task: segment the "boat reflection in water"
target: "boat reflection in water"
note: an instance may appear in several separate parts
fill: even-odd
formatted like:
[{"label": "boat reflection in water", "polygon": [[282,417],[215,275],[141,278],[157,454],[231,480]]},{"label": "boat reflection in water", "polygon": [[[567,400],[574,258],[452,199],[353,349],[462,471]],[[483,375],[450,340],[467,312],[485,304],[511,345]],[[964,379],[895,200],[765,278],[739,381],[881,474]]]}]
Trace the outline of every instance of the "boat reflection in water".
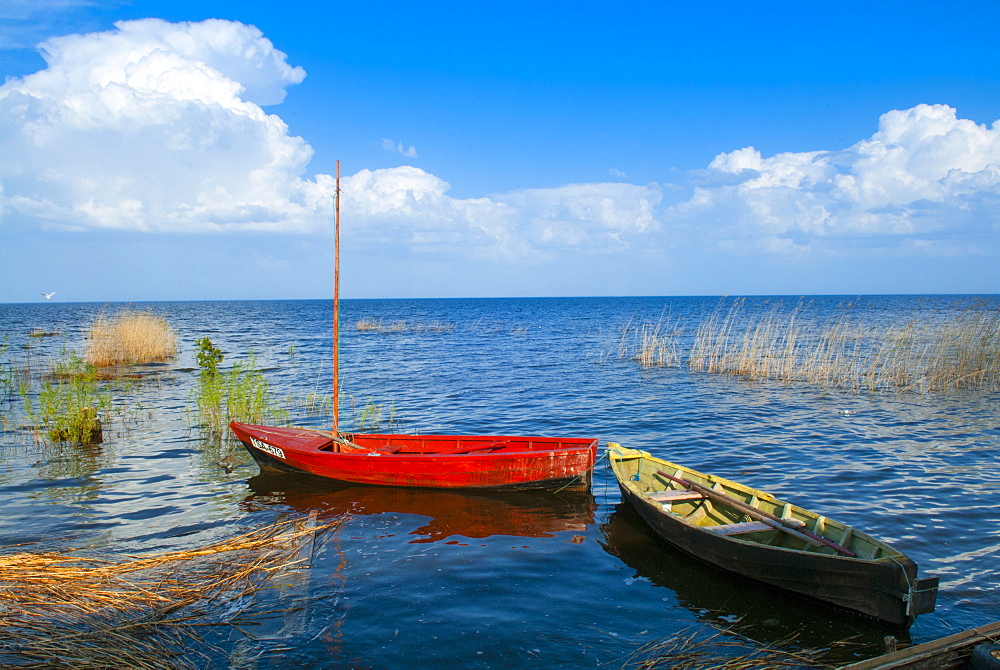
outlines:
[{"label": "boat reflection in water", "polygon": [[608,518],[600,527],[605,551],[619,558],[634,571],[635,578],[672,591],[678,605],[692,612],[695,620],[730,629],[736,633],[765,644],[777,643],[794,637],[797,648],[828,648],[832,640],[850,642],[843,648],[843,658],[830,657],[833,661],[849,662],[882,652],[885,635],[891,633],[904,645],[911,641],[907,632],[816,601],[812,601],[709,566],[664,543],[649,527],[632,507],[623,502],[617,504]]},{"label": "boat reflection in water", "polygon": [[514,492],[472,491],[343,485],[287,474],[260,474],[247,481],[251,493],[242,504],[252,510],[285,506],[302,514],[316,510],[320,521],[342,515],[371,515],[389,513],[420,515],[428,518],[428,522],[412,531],[413,543],[445,541],[455,537],[481,539],[496,535],[542,538],[568,531],[583,532],[593,524],[597,505],[590,491],[520,491]]}]

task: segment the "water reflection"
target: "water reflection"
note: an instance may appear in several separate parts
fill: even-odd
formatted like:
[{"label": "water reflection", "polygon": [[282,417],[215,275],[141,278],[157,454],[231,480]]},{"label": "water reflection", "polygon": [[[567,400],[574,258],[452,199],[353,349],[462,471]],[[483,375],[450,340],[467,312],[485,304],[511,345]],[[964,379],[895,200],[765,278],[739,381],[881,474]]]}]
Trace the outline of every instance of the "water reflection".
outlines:
[{"label": "water reflection", "polygon": [[33,486],[30,492],[30,496],[66,503],[81,503],[90,502],[96,499],[103,487],[100,478],[96,476],[100,470],[110,467],[116,461],[116,455],[113,450],[99,444],[93,445],[83,445],[68,443],[44,443],[30,448],[38,459],[35,464],[36,476],[46,484],[39,486]]},{"label": "water reflection", "polygon": [[670,589],[674,594],[677,604],[692,612],[697,620],[728,628],[753,640],[769,644],[792,638],[803,648],[825,648],[832,641],[851,640],[843,658],[835,660],[846,662],[856,660],[855,653],[867,656],[881,653],[884,635],[892,634],[903,643],[909,643],[909,634],[823,604],[807,600],[708,566],[662,542],[645,524],[636,512],[625,503],[619,503],[600,527],[604,540],[601,544],[608,553],[619,558],[635,572],[634,580],[645,580],[655,586]]},{"label": "water reflection", "polygon": [[597,504],[591,492],[572,491],[464,492],[423,489],[337,485],[294,475],[260,474],[247,481],[250,492],[242,506],[249,511],[283,505],[302,513],[317,509],[321,520],[345,514],[360,515],[395,513],[418,515],[428,517],[428,522],[410,532],[415,537],[409,543],[441,542],[456,537],[480,540],[497,534],[533,538],[553,537],[557,533],[568,531],[583,532],[594,523]]}]

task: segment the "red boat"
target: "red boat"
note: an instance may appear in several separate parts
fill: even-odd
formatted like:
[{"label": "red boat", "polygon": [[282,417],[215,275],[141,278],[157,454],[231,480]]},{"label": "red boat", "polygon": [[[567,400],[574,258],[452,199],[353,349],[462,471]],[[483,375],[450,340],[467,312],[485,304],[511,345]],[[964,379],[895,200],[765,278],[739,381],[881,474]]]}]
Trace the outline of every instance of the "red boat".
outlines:
[{"label": "red boat", "polygon": [[252,425],[234,422],[229,426],[262,469],[297,472],[337,481],[376,485],[445,488],[510,489],[563,488],[574,490],[589,489],[597,450],[597,439],[511,436],[489,436],[344,434],[336,440],[332,431]]},{"label": "red boat", "polygon": [[230,427],[262,469],[297,472],[343,482],[392,486],[489,489],[531,489],[546,488],[589,489],[597,450],[597,439],[496,436],[346,434],[339,431],[339,294],[340,164],[337,160],[335,203],[335,258],[333,316],[333,430],[263,426],[231,422]]}]

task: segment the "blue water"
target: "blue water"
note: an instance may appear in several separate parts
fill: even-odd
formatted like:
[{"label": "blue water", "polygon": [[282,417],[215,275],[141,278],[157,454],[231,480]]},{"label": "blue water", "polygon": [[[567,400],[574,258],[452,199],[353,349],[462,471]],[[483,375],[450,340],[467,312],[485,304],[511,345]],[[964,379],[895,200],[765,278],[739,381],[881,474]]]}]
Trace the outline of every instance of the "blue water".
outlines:
[{"label": "blue water", "polygon": [[[259,640],[216,639],[218,667],[621,667],[637,648],[693,627],[725,626],[764,647],[792,635],[807,648],[852,638],[840,661],[875,655],[887,633],[917,643],[1000,618],[998,559],[1000,552],[1000,394],[992,390],[933,393],[860,393],[793,383],[753,382],[676,367],[646,368],[618,355],[622,326],[665,318],[678,330],[682,351],[719,298],[576,298],[562,299],[349,300],[341,303],[341,387],[358,402],[393,406],[400,432],[587,436],[610,440],[761,488],[890,541],[942,581],[937,611],[919,618],[908,635],[719,573],[662,545],[622,503],[612,477],[601,461],[590,493],[479,494],[343,487],[286,476],[263,475],[238,446],[212,441],[191,425],[191,392],[197,375],[193,340],[208,335],[226,354],[225,367],[253,350],[278,398],[330,393],[331,381],[331,310],[329,301],[195,302],[133,304],[166,317],[180,335],[180,355],[172,363],[149,367],[127,403],[142,402],[143,417],[111,424],[99,448],[39,445],[24,437],[20,398],[0,399],[0,538],[5,546],[26,543],[45,549],[79,548],[103,556],[192,548],[282,518],[315,510],[327,521],[349,514],[339,530],[320,536],[297,616],[274,616],[259,627]],[[70,349],[82,351],[82,333],[97,314],[120,305],[44,303],[0,306],[0,342],[9,345],[3,360],[39,373]],[[872,322],[942,318],[970,303],[969,297],[806,297],[810,310],[831,314],[848,309]],[[292,418],[301,425],[329,426],[329,414],[299,406]],[[406,325],[400,332],[363,332],[355,326],[362,319]],[[793,298],[749,298],[750,310],[800,302]],[[28,338],[34,327],[59,335]]]}]

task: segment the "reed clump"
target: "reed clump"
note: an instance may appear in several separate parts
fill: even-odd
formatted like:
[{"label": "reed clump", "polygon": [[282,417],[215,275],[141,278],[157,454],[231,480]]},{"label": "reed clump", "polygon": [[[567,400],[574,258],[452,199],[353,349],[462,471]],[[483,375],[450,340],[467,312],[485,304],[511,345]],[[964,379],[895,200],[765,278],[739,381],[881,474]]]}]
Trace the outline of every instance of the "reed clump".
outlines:
[{"label": "reed clump", "polygon": [[722,305],[704,319],[696,334],[687,362],[691,369],[740,376],[745,378],[808,382],[823,385],[872,390],[894,389],[928,391],[944,391],[954,389],[1000,390],[1000,309],[991,304],[976,304],[944,313],[899,315],[896,321],[873,321],[848,311],[827,318],[810,312],[808,306],[800,304],[789,310],[776,305],[765,311],[749,311],[743,299],[733,301],[728,307]]},{"label": "reed clump", "polygon": [[9,402],[18,396],[23,396],[27,393],[30,386],[32,377],[30,360],[24,358],[16,359],[12,356],[8,339],[4,338],[0,345],[0,402]]},{"label": "reed clump", "polygon": [[678,320],[672,318],[664,311],[656,322],[645,320],[640,323],[638,318],[632,317],[622,329],[617,348],[617,358],[634,360],[644,367],[670,367],[679,366],[681,361],[680,347],[678,339],[683,330]]},{"label": "reed clump", "polygon": [[412,323],[404,320],[398,320],[386,323],[379,319],[363,318],[356,321],[356,329],[360,332],[391,333],[441,333],[450,332],[455,329],[453,324],[437,321],[429,323],[417,322]]},{"label": "reed clump", "polygon": [[110,316],[102,313],[89,328],[87,334],[84,355],[86,361],[99,367],[104,367],[161,362],[172,359],[176,355],[177,343],[177,333],[166,320],[150,311],[140,311],[127,309]]},{"label": "reed clump", "polygon": [[295,520],[281,522],[227,540],[196,549],[118,560],[83,557],[74,552],[18,552],[0,556],[0,666],[90,669],[120,667],[148,669],[199,668],[211,666],[209,652],[213,650],[202,635],[211,627],[227,627],[239,631],[268,615],[253,598],[281,569],[307,568],[313,534],[339,525],[341,519],[323,525]]},{"label": "reed clump", "polygon": [[794,637],[786,638],[765,647],[730,628],[725,629],[710,625],[703,628],[685,629],[665,639],[656,641],[640,648],[624,663],[623,668],[639,670],[652,670],[658,668],[677,670],[701,670],[708,668],[723,670],[761,670],[834,669],[842,664],[831,661],[838,647],[844,647],[848,642],[836,642],[824,648],[808,649],[794,646]]},{"label": "reed clump", "polygon": [[388,406],[384,403],[377,403],[369,397],[362,405],[352,394],[349,398],[351,409],[351,420],[354,432],[392,432],[400,428],[402,422],[398,416],[394,401],[390,402]]},{"label": "reed clump", "polygon": [[72,351],[67,360],[56,362],[51,380],[45,381],[37,397],[37,406],[33,402],[24,386],[21,391],[24,402],[26,416],[32,424],[32,434],[37,437],[43,435],[53,442],[72,442],[80,444],[96,444],[103,441],[103,425],[112,410],[112,393],[106,386],[102,386],[95,366],[86,362]]},{"label": "reed clump", "polygon": [[224,354],[206,337],[197,341],[198,351],[196,356],[200,369],[197,385],[193,392],[198,422],[201,427],[211,433],[224,433],[230,421],[239,421],[259,424],[286,422],[289,418],[287,409],[281,408],[272,396],[269,383],[259,366],[252,350],[244,360],[235,362],[228,370],[220,370],[219,366],[224,359]]}]

